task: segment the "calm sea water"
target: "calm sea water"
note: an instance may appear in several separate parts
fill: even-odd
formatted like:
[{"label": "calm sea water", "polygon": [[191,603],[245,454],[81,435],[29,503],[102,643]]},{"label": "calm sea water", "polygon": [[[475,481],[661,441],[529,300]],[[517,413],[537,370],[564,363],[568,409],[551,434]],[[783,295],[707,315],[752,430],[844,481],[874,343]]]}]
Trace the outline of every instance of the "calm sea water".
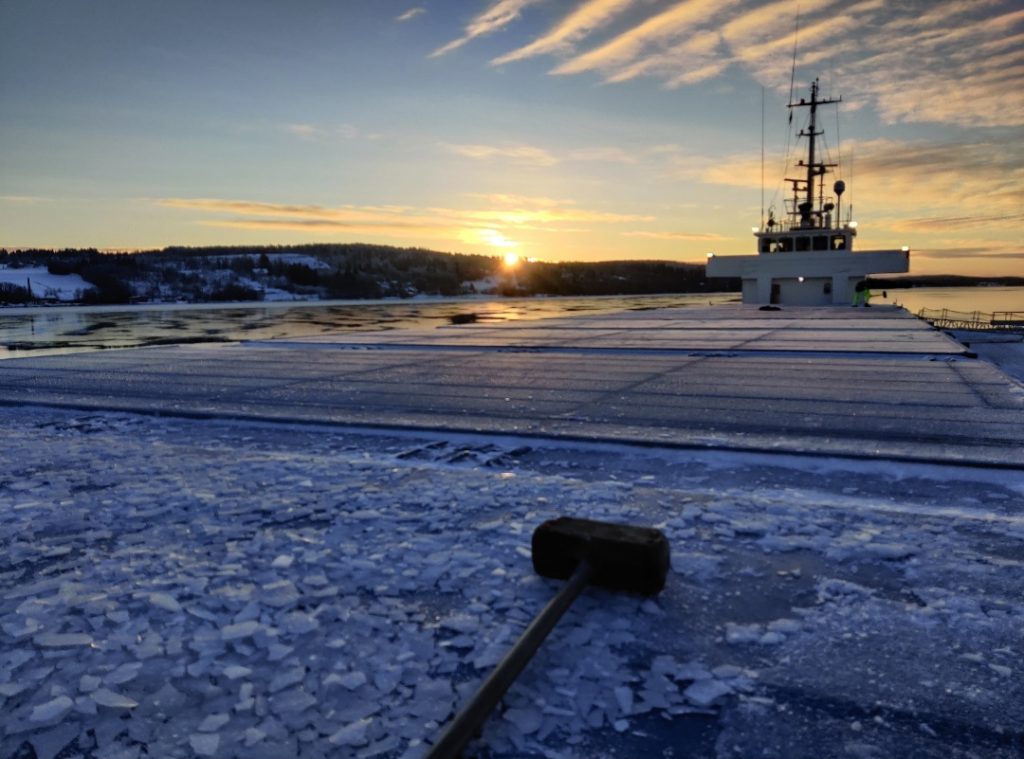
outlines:
[{"label": "calm sea water", "polygon": [[[200,304],[174,305],[13,308],[0,310],[0,359],[26,356],[151,345],[296,337],[343,331],[362,331],[448,324],[455,315],[475,314],[480,322],[495,323],[588,313],[602,313],[664,307],[695,307],[738,301],[738,294],[677,295],[570,298],[471,298],[394,301],[323,301],[312,303],[277,303],[216,305]],[[936,288],[888,291],[886,298],[877,290],[872,303],[900,304],[915,313],[922,308],[946,308],[962,311],[1024,311],[1024,288]]]},{"label": "calm sea water", "polygon": [[872,303],[894,303],[902,306],[913,313],[919,312],[922,308],[933,309],[947,309],[965,312],[978,311],[988,313],[999,311],[1024,311],[1024,287],[965,287],[963,288],[917,288],[901,290],[888,290],[888,298],[882,299],[880,290],[873,290]]}]

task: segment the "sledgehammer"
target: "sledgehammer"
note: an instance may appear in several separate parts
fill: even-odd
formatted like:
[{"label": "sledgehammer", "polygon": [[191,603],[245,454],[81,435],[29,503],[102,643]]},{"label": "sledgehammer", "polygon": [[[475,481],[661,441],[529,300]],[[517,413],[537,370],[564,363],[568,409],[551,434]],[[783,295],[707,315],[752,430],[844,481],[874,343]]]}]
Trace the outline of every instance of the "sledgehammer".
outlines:
[{"label": "sledgehammer", "polygon": [[491,712],[561,617],[588,584],[646,595],[655,595],[663,588],[669,564],[669,545],[664,535],[656,529],[564,517],[545,522],[536,529],[532,537],[532,558],[535,571],[542,576],[569,580],[535,618],[463,709],[448,726],[427,755],[425,759],[457,759],[465,746],[476,734]]}]

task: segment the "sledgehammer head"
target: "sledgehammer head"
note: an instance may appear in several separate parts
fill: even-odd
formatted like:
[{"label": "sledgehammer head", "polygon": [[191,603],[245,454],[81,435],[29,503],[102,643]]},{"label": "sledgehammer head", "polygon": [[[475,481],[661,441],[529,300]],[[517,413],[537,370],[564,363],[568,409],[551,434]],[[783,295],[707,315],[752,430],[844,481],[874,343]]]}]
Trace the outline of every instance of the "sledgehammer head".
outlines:
[{"label": "sledgehammer head", "polygon": [[669,565],[669,544],[664,535],[656,529],[565,517],[545,522],[536,529],[532,538],[532,558],[535,571],[542,576],[558,579],[568,579],[581,561],[586,561],[594,568],[590,583],[614,590],[620,590],[646,595],[656,594],[663,588]]}]

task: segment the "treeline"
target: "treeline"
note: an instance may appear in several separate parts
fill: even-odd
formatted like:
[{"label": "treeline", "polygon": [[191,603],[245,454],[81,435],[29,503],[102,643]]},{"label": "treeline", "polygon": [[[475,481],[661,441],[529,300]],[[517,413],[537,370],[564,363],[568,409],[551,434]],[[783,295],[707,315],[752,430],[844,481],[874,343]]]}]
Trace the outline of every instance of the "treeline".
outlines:
[{"label": "treeline", "polygon": [[[51,274],[78,274],[88,285],[79,298],[84,303],[118,303],[178,300],[193,302],[261,300],[273,293],[300,298],[355,298],[408,297],[421,294],[452,296],[488,291],[506,295],[604,295],[739,290],[739,280],[706,280],[703,265],[650,261],[583,263],[524,262],[508,269],[498,257],[366,244],[315,244],[298,246],[176,247],[132,253],[106,253],[93,249],[0,251],[0,264],[10,267],[45,266]],[[13,293],[6,303],[29,294]]]},{"label": "treeline", "polygon": [[739,280],[706,280],[705,266],[655,261],[617,261],[589,263],[549,263],[535,262],[524,265],[515,278],[503,285],[499,292],[510,295],[606,295],[676,293],[718,291],[739,291]]}]

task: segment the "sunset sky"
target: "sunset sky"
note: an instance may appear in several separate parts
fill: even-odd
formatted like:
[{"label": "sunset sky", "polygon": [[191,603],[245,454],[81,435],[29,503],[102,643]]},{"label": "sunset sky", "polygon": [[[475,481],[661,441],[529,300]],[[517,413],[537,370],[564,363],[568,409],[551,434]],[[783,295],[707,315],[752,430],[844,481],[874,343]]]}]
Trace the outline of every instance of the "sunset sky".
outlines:
[{"label": "sunset sky", "polygon": [[781,214],[787,132],[796,132],[805,110],[786,123],[797,16],[796,98],[817,75],[825,94],[844,98],[838,109],[823,110],[829,156],[841,159],[862,249],[912,246],[912,273],[1024,274],[1024,12],[1018,0],[784,0],[775,3],[746,0],[373,0],[0,0],[0,246],[136,248],[188,245],[358,241],[556,260],[663,259],[702,263],[707,253],[753,253],[751,230],[761,219],[762,91],[765,110],[765,201]]}]

